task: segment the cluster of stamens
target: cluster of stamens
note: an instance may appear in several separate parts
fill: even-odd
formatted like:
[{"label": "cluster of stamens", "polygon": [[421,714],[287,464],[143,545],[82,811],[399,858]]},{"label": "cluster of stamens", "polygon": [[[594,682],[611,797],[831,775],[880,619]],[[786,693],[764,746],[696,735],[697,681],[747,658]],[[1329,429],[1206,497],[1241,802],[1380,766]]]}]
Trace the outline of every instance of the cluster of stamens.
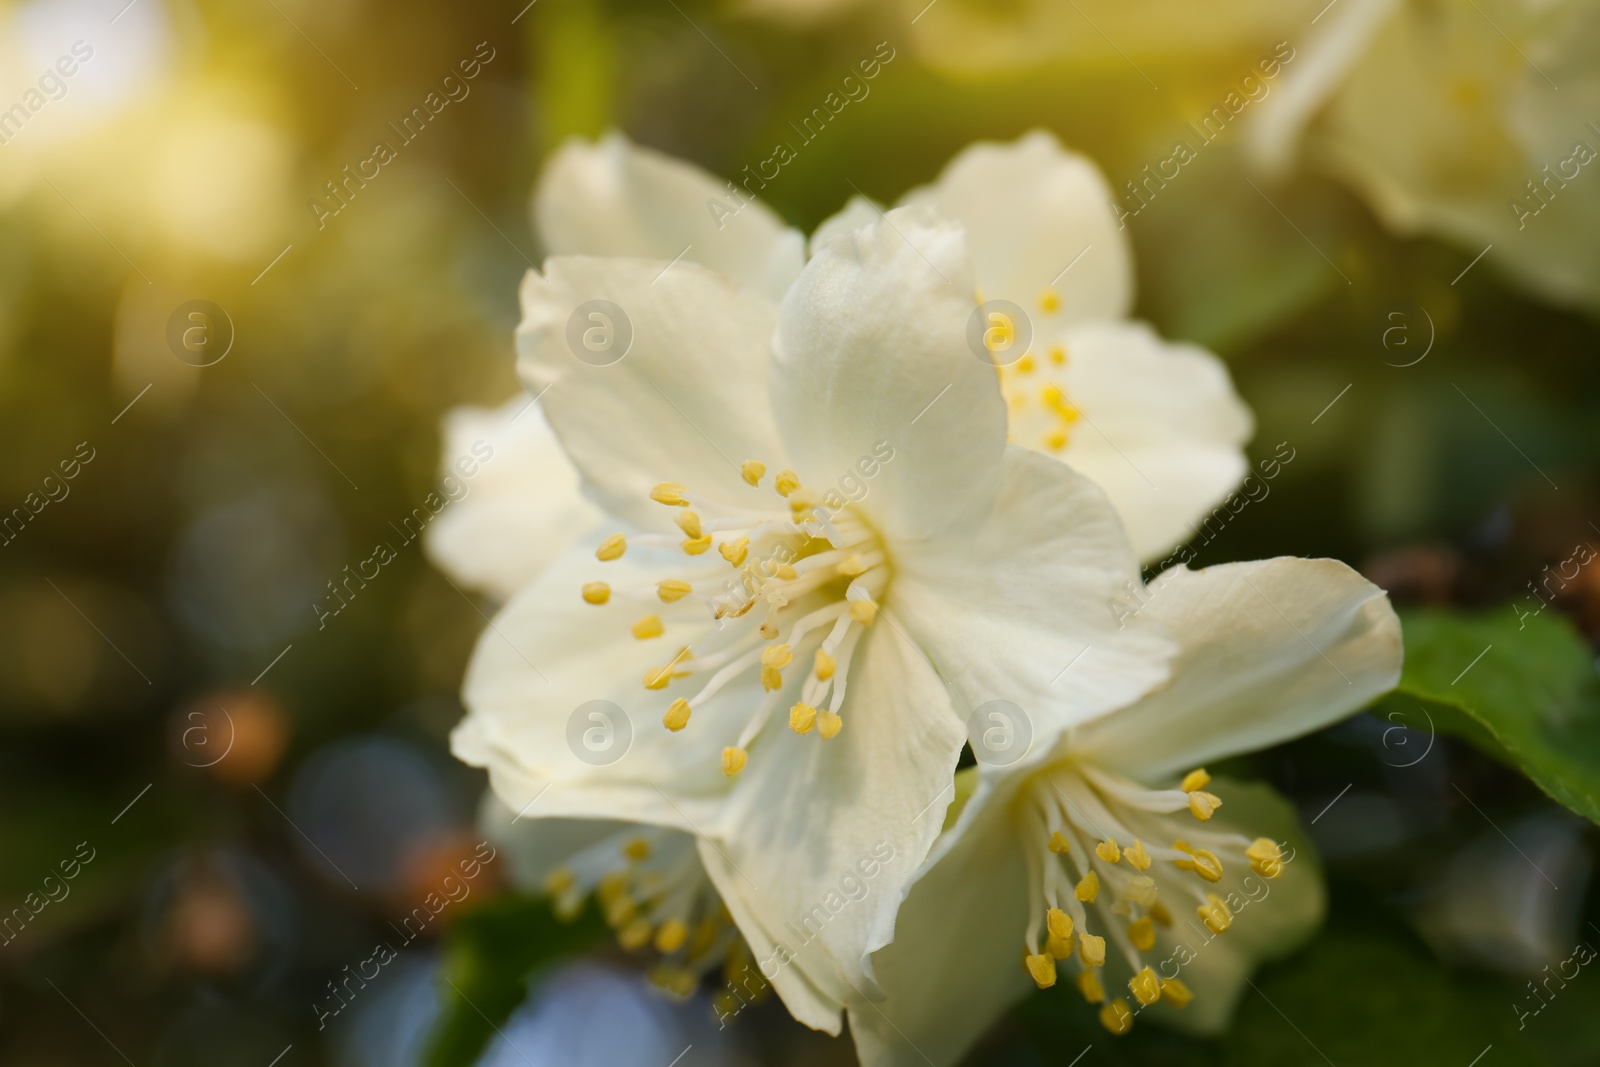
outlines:
[{"label": "cluster of stamens", "polygon": [[[1011,439],[1029,447],[1041,447],[1054,453],[1067,449],[1074,426],[1082,416],[1058,383],[1049,380],[1035,386],[1033,379],[1038,372],[1040,360],[1031,349],[1010,363],[1001,364],[994,360],[1013,431]],[[985,344],[992,355],[1015,341],[1014,328],[1003,328],[986,335]],[[1060,308],[1060,298],[1056,290],[1047,288],[1041,292],[1038,302],[1040,310],[1047,315],[1054,314]],[[1057,342],[1049,347],[1044,358],[1054,367],[1064,367],[1068,359],[1067,347]],[[983,294],[979,290],[977,297],[979,304],[983,303]]]},{"label": "cluster of stamens", "polygon": [[1269,839],[1199,830],[1164,847],[1145,844],[1159,836],[1167,816],[1187,810],[1201,824],[1210,820],[1223,801],[1205,789],[1211,777],[1202,769],[1189,773],[1176,790],[1149,790],[1087,764],[1058,766],[1038,776],[1025,793],[1018,810],[1028,833],[1040,846],[1028,852],[1033,884],[1024,965],[1040,989],[1055,985],[1059,961],[1074,961],[1077,987],[1088,1003],[1101,1005],[1099,1019],[1112,1033],[1127,1033],[1136,1012],[1125,997],[1108,998],[1101,971],[1106,966],[1108,937],[1133,972],[1127,990],[1142,1008],[1163,999],[1181,1009],[1194,995],[1179,978],[1160,975],[1144,956],[1155,948],[1158,929],[1173,926],[1172,897],[1189,898],[1198,919],[1214,936],[1228,930],[1234,918],[1224,898],[1209,889],[1224,877],[1224,863],[1246,862],[1261,877],[1276,878],[1285,864],[1279,846]]},{"label": "cluster of stamens", "polygon": [[[677,548],[690,558],[714,554],[721,561],[657,582],[652,588],[616,594],[617,599],[658,601],[661,607],[630,624],[633,638],[647,641],[665,636],[670,624],[661,613],[693,596],[687,607],[703,606],[717,626],[713,635],[695,647],[684,645],[663,665],[648,670],[641,679],[646,690],[664,690],[681,679],[702,678],[698,691],[672,700],[662,720],[673,733],[688,728],[693,712],[736,678],[755,672],[766,696],[722,753],[723,772],[732,777],[746,766],[750,748],[787,690],[785,672],[800,664],[808,671],[788,712],[793,732],[831,739],[843,728],[842,710],[851,658],[865,629],[873,624],[889,579],[888,560],[873,530],[851,508],[829,508],[803,487],[794,471],[781,470],[771,482],[782,503],[732,507],[691,494],[681,483],[660,483],[651,490],[650,499],[677,512],[673,520],[683,537],[649,534],[634,538],[638,544]],[[581,599],[596,606],[613,603],[614,592],[608,583],[597,581],[582,586]],[[622,558],[630,543],[617,533],[602,542],[595,554],[602,563]],[[768,471],[763,463],[749,460],[740,467],[744,483],[758,490]]]}]

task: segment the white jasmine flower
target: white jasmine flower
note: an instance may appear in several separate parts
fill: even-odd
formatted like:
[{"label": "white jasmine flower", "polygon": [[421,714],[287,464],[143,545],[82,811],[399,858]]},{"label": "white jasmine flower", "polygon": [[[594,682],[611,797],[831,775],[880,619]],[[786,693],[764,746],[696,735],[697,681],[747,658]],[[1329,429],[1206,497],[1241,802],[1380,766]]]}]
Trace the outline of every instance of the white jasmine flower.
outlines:
[{"label": "white jasmine flower", "polygon": [[[872,894],[838,913],[771,978],[793,1015],[835,1033],[842,1003],[874,989],[862,956],[887,941],[903,887],[934,841],[971,710],[995,698],[1033,707],[1040,738],[1129,702],[1162,680],[1171,646],[1159,626],[1140,617],[1120,630],[1106,604],[1139,571],[1114,512],[1094,484],[1053,459],[1005,444],[1005,411],[992,368],[965,345],[974,287],[959,229],[923,208],[907,208],[834,242],[814,256],[779,305],[694,263],[554,257],[522,287],[521,370],[594,498],[617,521],[616,533],[565,555],[511,601],[477,649],[463,691],[469,714],[452,738],[457,756],[487,768],[500,799],[526,817],[614,818],[694,832],[704,868],[758,959],[784,954],[784,928],[824,900],[864,855],[884,856]],[[568,347],[568,325],[579,306],[600,298],[625,309],[633,339],[625,357],[604,368],[580,361]],[[574,714],[596,699],[612,702],[632,729],[629,748],[615,761],[597,767],[568,744]]]},{"label": "white jasmine flower", "polygon": [[[1022,309],[1031,324],[1032,349],[996,358],[1010,417],[1011,441],[1057,456],[1094,479],[1113,499],[1140,559],[1153,560],[1191,534],[1197,522],[1235,487],[1248,469],[1242,449],[1252,430],[1251,414],[1236,396],[1223,363],[1198,346],[1165,342],[1146,324],[1126,321],[1134,296],[1131,248],[1117,221],[1104,177],[1088,159],[1066,151],[1052,135],[1038,130],[1010,144],[976,143],[954,157],[934,185],[909,192],[901,203],[927,205],[962,224],[975,271],[977,301],[1004,299]],[[757,199],[766,182],[747,168],[739,183],[720,183],[700,170],[636,147],[615,132],[596,145],[571,141],[549,163],[536,197],[536,213],[554,250],[696,261],[721,271],[742,285],[777,297],[799,267],[802,241]],[[812,254],[835,238],[877,221],[881,211],[858,196],[812,235]]]},{"label": "white jasmine flower", "polygon": [[1181,641],[1168,684],[1119,710],[1081,724],[1036,758],[1010,769],[979,765],[977,789],[940,842],[899,913],[894,942],[876,953],[872,963],[886,999],[851,1006],[851,1025],[866,1064],[953,1063],[1003,1009],[1030,988],[1064,984],[1090,1003],[1109,1030],[1123,1034],[1145,1006],[1169,1024],[1200,1032],[1220,1030],[1254,962],[1286,952],[1321,919],[1323,886],[1307,848],[1283,849],[1294,819],[1268,789],[1212,781],[1202,765],[1310,733],[1356,710],[1397,684],[1402,656],[1400,625],[1383,592],[1338,561],[1283,558],[1190,571],[1176,567],[1152,585],[1148,609]]}]

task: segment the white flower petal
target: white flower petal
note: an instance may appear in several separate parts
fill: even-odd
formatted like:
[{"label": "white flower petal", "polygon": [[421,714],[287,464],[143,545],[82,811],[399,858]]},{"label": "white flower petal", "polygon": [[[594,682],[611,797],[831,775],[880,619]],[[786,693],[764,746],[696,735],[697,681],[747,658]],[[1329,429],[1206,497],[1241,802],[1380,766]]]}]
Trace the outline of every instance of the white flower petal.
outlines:
[{"label": "white flower petal", "polygon": [[822,247],[835,238],[869,226],[877,222],[884,213],[880,206],[859,194],[850,198],[841,210],[820,223],[809,239],[809,256],[814,257]]},{"label": "white flower petal", "polygon": [[759,763],[767,773],[746,779],[732,795],[723,822],[722,865],[707,860],[708,870],[763,968],[788,1002],[796,970],[832,1004],[833,1026],[823,1027],[837,1033],[837,1009],[848,1000],[877,992],[862,963],[865,955],[891,939],[897,905],[936,838],[965,735],[938,677],[904,638],[886,627],[875,627],[856,651],[840,734],[824,742],[815,732],[799,736],[777,723],[756,742],[743,778]]},{"label": "white flower petal", "polygon": [[[1066,151],[1050,132],[1035,131],[1009,144],[979,141],[952,158],[934,185],[910,191],[901,203],[929,205],[963,224],[978,284],[985,300],[1006,299],[1023,308],[1033,319],[1036,336],[1064,323],[1123,318],[1132,309],[1134,288],[1131,248],[1111,206],[1112,193],[1099,169],[1086,157]],[[1060,301],[1055,312],[1044,311],[1040,296],[1052,288]]]},{"label": "white flower petal", "polygon": [[680,256],[724,274],[741,285],[778,299],[798,274],[804,262],[804,237],[741,187],[719,180],[697,167],[633,144],[621,134],[613,131],[596,143],[570,139],[548,161],[535,196],[536,225],[550,254],[612,256],[670,261]]},{"label": "white flower petal", "polygon": [[[673,480],[711,498],[743,502],[752,491],[741,478],[738,464],[756,458],[775,468],[783,457],[769,405],[767,372],[775,308],[766,298],[744,291],[699,265],[558,256],[547,261],[544,275],[529,271],[521,290],[523,321],[517,333],[520,371],[592,492],[607,510],[641,526],[659,526],[669,517],[647,495],[654,484]],[[577,358],[570,337],[590,328],[603,331],[610,326],[610,345],[620,346],[631,329],[631,344],[617,362],[599,365]],[[624,321],[610,322],[605,310],[575,315],[582,305],[594,300],[606,300],[620,308]],[[614,347],[592,358],[604,363],[616,354]]]},{"label": "white flower petal", "polygon": [[553,558],[601,521],[603,514],[581,495],[578,474],[567,458],[538,405],[521,392],[496,409],[462,406],[447,413],[442,423],[441,475],[466,490],[427,527],[425,545],[429,560],[457,581],[504,599],[533,579]]},{"label": "white flower petal", "polygon": [[1062,334],[1068,362],[1060,366],[1041,359],[1037,373],[1027,379],[1031,394],[1026,405],[1011,412],[1012,439],[1038,449],[1061,421],[1038,400],[1034,385],[1056,384],[1082,416],[1070,428],[1068,448],[1056,454],[1103,488],[1120,514],[1138,558],[1149,560],[1191,536],[1203,517],[1238,485],[1249,467],[1243,449],[1253,430],[1252,414],[1235,393],[1224,363],[1199,346],[1165,342],[1144,323],[1106,322],[1071,327]]},{"label": "white flower petal", "polygon": [[1147,604],[1139,615],[1160,621],[1178,637],[1182,650],[1171,663],[1171,683],[1130,707],[1083,726],[1071,743],[1073,753],[1148,783],[1227,756],[1269,747],[1327,726],[1364,706],[1398,683],[1402,654],[1400,624],[1383,591],[1337,560],[1278,559],[1221,565],[1193,572],[1181,567],[1165,572],[1149,586]]},{"label": "white flower petal", "polygon": [[[967,347],[967,323],[975,307],[959,229],[925,208],[893,210],[878,223],[832,241],[813,258],[782,303],[774,346],[773,398],[782,433],[806,486],[821,494],[848,480],[867,483],[867,496],[857,504],[889,539],[925,536],[950,524],[965,509],[981,507],[1002,453],[1006,421],[993,367]],[[886,442],[894,457],[878,469],[879,442]]]},{"label": "white flower petal", "polygon": [[929,655],[952,692],[962,717],[992,699],[1017,702],[1033,724],[1036,751],[1048,749],[1053,732],[1129,703],[1167,678],[1165,662],[1175,648],[1163,629],[1140,617],[1118,623],[1112,600],[1139,588],[1139,571],[1115,513],[1101,491],[1083,476],[1043,454],[1011,447],[999,472],[994,509],[977,529],[895,549],[895,577],[884,608]]},{"label": "white flower petal", "polygon": [[513,885],[534,892],[543,892],[548,878],[569,862],[574,855],[627,831],[636,824],[613,820],[521,817],[492,791],[487,791],[479,804],[479,827],[500,853]]}]

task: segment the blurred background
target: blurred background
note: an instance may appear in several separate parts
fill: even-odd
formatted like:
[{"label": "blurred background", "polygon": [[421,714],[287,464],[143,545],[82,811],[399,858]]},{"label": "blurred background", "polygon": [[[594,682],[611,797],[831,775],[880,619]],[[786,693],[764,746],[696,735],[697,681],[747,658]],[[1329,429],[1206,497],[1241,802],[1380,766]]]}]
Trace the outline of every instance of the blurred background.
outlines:
[{"label": "blurred background", "polygon": [[[1600,626],[1600,565],[1553,589],[1540,576],[1600,537],[1600,174],[1575,147],[1600,144],[1595,4],[1131,1],[524,0],[452,6],[400,0],[34,0],[1,4],[0,182],[0,913],[0,1019],[0,1062],[22,1064],[393,1065],[854,1063],[849,1043],[805,1031],[769,999],[720,1028],[708,991],[668,1000],[591,914],[563,923],[544,901],[512,890],[493,862],[415,939],[390,936],[415,905],[474,854],[483,777],[448,756],[462,667],[494,604],[452,585],[410,542],[333,617],[331,588],[434,488],[444,412],[512,397],[517,282],[543,256],[528,210],[542,158],[565,138],[613,129],[728,178],[757,163],[883,42],[895,58],[762,194],[792,224],[808,231],[858,190],[890,203],[969,143],[1046,128],[1099,163],[1120,201],[1137,259],[1139,318],[1221,354],[1259,421],[1251,457],[1294,451],[1271,488],[1199,548],[1198,564],[1285,554],[1349,560],[1406,606],[1489,608],[1516,602],[1573,636],[1591,680]],[[1441,1063],[1594,1063],[1600,978],[1584,975],[1526,1020],[1531,982],[1600,931],[1590,875],[1596,829],[1400,697],[1347,724],[1247,761],[1297,802],[1327,862],[1333,905],[1327,929],[1305,952],[1260,974],[1227,1038],[1195,1043],[1145,1027],[1115,1046],[1081,1006],[1042,994],[1014,1011],[972,1056],[975,1064],[1096,1063],[1312,1063],[1291,1016],[1333,1063]],[[466,60],[478,70],[410,138],[393,129]],[[332,990],[386,938],[405,946],[344,1000]],[[1296,57],[1261,101],[1241,81],[1283,44]],[[1139,186],[1181,139],[1200,149],[1175,180]],[[1195,126],[1232,92],[1247,102],[1213,141]],[[374,179],[346,181],[382,140],[396,148]]]}]

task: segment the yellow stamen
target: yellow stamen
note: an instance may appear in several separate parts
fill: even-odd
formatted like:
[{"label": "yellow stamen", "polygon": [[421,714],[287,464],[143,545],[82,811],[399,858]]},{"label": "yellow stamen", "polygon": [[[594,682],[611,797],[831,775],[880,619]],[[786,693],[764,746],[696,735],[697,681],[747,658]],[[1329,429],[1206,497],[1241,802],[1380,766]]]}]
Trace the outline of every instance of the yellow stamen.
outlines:
[{"label": "yellow stamen", "polygon": [[621,557],[627,549],[626,539],[623,534],[619,533],[607,537],[596,550],[596,558],[602,561],[611,561]]},{"label": "yellow stamen", "polygon": [[637,950],[649,942],[652,932],[651,924],[647,919],[637,918],[622,928],[618,936],[619,943],[626,949],[630,951]]},{"label": "yellow stamen", "polygon": [[1275,878],[1281,875],[1284,865],[1281,851],[1276,843],[1265,837],[1256,839],[1246,850],[1246,855],[1250,862],[1251,869],[1266,878]]},{"label": "yellow stamen", "polygon": [[1158,924],[1163,927],[1171,927],[1173,922],[1171,914],[1167,910],[1161,903],[1157,902],[1147,906],[1152,919]]},{"label": "yellow stamen", "polygon": [[878,605],[868,597],[850,601],[849,611],[853,619],[864,626],[871,626],[878,610]]},{"label": "yellow stamen", "polygon": [[1148,909],[1154,904],[1159,893],[1155,881],[1147,876],[1140,875],[1130,879],[1125,889],[1125,895],[1130,901]]},{"label": "yellow stamen", "polygon": [[829,709],[818,709],[818,733],[824,740],[828,740],[839,734],[843,724],[842,717]]},{"label": "yellow stamen", "polygon": [[1232,920],[1232,915],[1223,899],[1214,894],[1207,894],[1207,904],[1197,907],[1197,915],[1212,932],[1220,934],[1230,927]]},{"label": "yellow stamen", "polygon": [[741,464],[741,474],[744,480],[751,486],[757,486],[767,470],[765,465],[758,461],[750,460]]},{"label": "yellow stamen", "polygon": [[748,537],[740,537],[724,542],[717,548],[725,560],[735,567],[741,566],[747,557],[749,541]]},{"label": "yellow stamen", "polygon": [[779,472],[775,480],[775,488],[779,495],[786,498],[801,486],[800,478],[794,471],[786,469]]},{"label": "yellow stamen", "polygon": [[732,746],[723,748],[722,757],[722,766],[725,776],[731,776],[740,772],[746,764],[749,755],[744,749]]},{"label": "yellow stamen", "polygon": [[659,637],[664,633],[664,626],[659,616],[652,614],[646,616],[633,625],[631,632],[636,639],[643,640]]},{"label": "yellow stamen", "polygon": [[688,926],[680,919],[671,919],[666,922],[657,930],[654,943],[657,951],[666,954],[670,954],[678,950],[686,942],[688,935]]},{"label": "yellow stamen", "polygon": [[1047,314],[1055,313],[1060,308],[1060,296],[1054,289],[1048,288],[1041,292],[1039,299],[1040,310]]},{"label": "yellow stamen", "polygon": [[1152,860],[1141,841],[1136,840],[1132,845],[1123,850],[1123,855],[1127,862],[1137,870],[1142,871],[1146,870],[1152,865]]},{"label": "yellow stamen", "polygon": [[562,867],[551,872],[545,880],[544,887],[547,894],[553,896],[559,896],[570,890],[575,883],[575,875],[570,869]]},{"label": "yellow stamen", "polygon": [[690,718],[691,706],[685,698],[678,698],[672,702],[663,717],[663,723],[668,730],[675,732],[682,730],[687,724]]},{"label": "yellow stamen", "polygon": [[596,896],[602,904],[608,907],[624,896],[628,879],[626,872],[618,871],[613,871],[602,877],[596,888]]},{"label": "yellow stamen", "polygon": [[815,724],[818,709],[803,703],[795,703],[790,710],[789,724],[792,730],[797,733],[803,735],[809,732]]},{"label": "yellow stamen", "polygon": [[1099,1020],[1106,1029],[1115,1035],[1122,1036],[1130,1031],[1134,1022],[1132,1010],[1125,999],[1119,998],[1103,1006],[1099,1014]]},{"label": "yellow stamen", "polygon": [[634,862],[641,862],[650,856],[650,846],[647,840],[640,838],[633,838],[625,844],[622,850],[624,856]]},{"label": "yellow stamen", "polygon": [[1035,362],[1031,354],[1026,354],[1017,360],[1014,366],[1014,370],[1019,374],[1026,374],[1031,373],[1035,370],[1036,366]]},{"label": "yellow stamen", "polygon": [[702,536],[703,531],[700,518],[696,512],[686,510],[678,515],[675,520],[676,525],[690,538],[698,538]]},{"label": "yellow stamen", "polygon": [[1143,1007],[1154,1003],[1160,999],[1161,993],[1160,981],[1155,971],[1147,965],[1135,974],[1128,983],[1130,991]]},{"label": "yellow stamen", "polygon": [[763,639],[768,641],[775,640],[779,635],[779,630],[775,625],[769,622],[763,622],[759,628],[759,632]]},{"label": "yellow stamen", "polygon": [[1073,921],[1070,915],[1058,908],[1050,907],[1046,915],[1046,923],[1050,936],[1065,940],[1071,938],[1073,931]]},{"label": "yellow stamen", "polygon": [[1049,356],[1052,363],[1059,366],[1065,364],[1067,357],[1067,352],[1063,346],[1057,345],[1051,348],[1049,352]]},{"label": "yellow stamen", "polygon": [[1103,966],[1105,961],[1105,942],[1103,937],[1079,931],[1080,945],[1080,958],[1086,965],[1096,967]]},{"label": "yellow stamen", "polygon": [[1072,956],[1074,949],[1074,943],[1069,939],[1063,939],[1050,935],[1046,937],[1045,951],[1057,960],[1066,960]]},{"label": "yellow stamen", "polygon": [[1108,864],[1116,864],[1120,858],[1120,849],[1114,840],[1107,839],[1097,844],[1095,851],[1097,856]]},{"label": "yellow stamen", "polygon": [[1047,989],[1054,985],[1057,977],[1056,962],[1054,958],[1047,954],[1025,956],[1025,964],[1027,970],[1040,989]]},{"label": "yellow stamen", "polygon": [[1060,451],[1065,449],[1070,441],[1068,435],[1064,430],[1056,429],[1047,434],[1044,439],[1045,446],[1052,451]]},{"label": "yellow stamen", "polygon": [[678,483],[664,482],[656,485],[650,492],[650,498],[658,503],[670,506],[687,506],[688,502],[684,495],[686,487]]},{"label": "yellow stamen", "polygon": [[850,577],[854,577],[864,573],[867,568],[865,564],[858,555],[852,555],[837,565],[835,570],[838,574]]},{"label": "yellow stamen", "polygon": [[1188,806],[1191,813],[1198,819],[1202,821],[1209,821],[1217,808],[1222,805],[1222,800],[1213,794],[1200,790],[1188,792]]},{"label": "yellow stamen", "polygon": [[1148,952],[1153,948],[1156,936],[1154,924],[1150,918],[1146,917],[1138,920],[1128,926],[1127,931],[1130,941],[1136,948],[1143,952]]},{"label": "yellow stamen", "polygon": [[1070,842],[1064,836],[1058,832],[1052,832],[1048,847],[1049,851],[1056,854],[1069,854],[1071,850]]},{"label": "yellow stamen", "polygon": [[763,666],[777,669],[781,669],[789,665],[793,658],[791,648],[788,644],[779,644],[764,649],[761,658]]},{"label": "yellow stamen", "polygon": [[779,669],[768,666],[762,666],[760,673],[760,680],[765,691],[774,692],[780,689],[783,684],[782,674]]},{"label": "yellow stamen", "polygon": [[1086,903],[1092,903],[1096,900],[1099,889],[1099,880],[1095,871],[1089,870],[1078,883],[1074,892],[1076,898],[1080,901]]},{"label": "yellow stamen", "polygon": [[1187,793],[1202,789],[1212,780],[1205,768],[1199,768],[1188,773],[1181,782],[1180,788],[1183,792]]},{"label": "yellow stamen", "polygon": [[824,650],[819,648],[815,654],[814,663],[814,673],[819,680],[826,681],[832,678],[835,672],[836,664],[834,657]]},{"label": "yellow stamen", "polygon": [[1080,991],[1088,1003],[1093,1004],[1103,1003],[1105,999],[1105,992],[1098,971],[1092,968],[1085,968],[1078,974],[1077,983]]},{"label": "yellow stamen", "polygon": [[591,582],[582,585],[582,598],[587,603],[595,605],[602,605],[608,602],[611,590],[608,584],[604,582]]},{"label": "yellow stamen", "polygon": [[1193,1000],[1193,994],[1182,980],[1174,978],[1169,979],[1163,978],[1160,984],[1163,997],[1175,1007],[1180,1008],[1186,1007]]},{"label": "yellow stamen", "polygon": [[636,916],[636,907],[632,900],[626,896],[620,896],[605,905],[605,920],[612,929],[620,929],[633,921]]},{"label": "yellow stamen", "polygon": [[658,596],[663,602],[671,603],[681,599],[689,594],[692,590],[690,583],[677,579],[668,579],[659,581],[657,586]]},{"label": "yellow stamen", "polygon": [[680,546],[687,555],[696,556],[705,553],[711,547],[712,539],[710,535],[705,535],[700,537],[688,538],[681,542]]}]

